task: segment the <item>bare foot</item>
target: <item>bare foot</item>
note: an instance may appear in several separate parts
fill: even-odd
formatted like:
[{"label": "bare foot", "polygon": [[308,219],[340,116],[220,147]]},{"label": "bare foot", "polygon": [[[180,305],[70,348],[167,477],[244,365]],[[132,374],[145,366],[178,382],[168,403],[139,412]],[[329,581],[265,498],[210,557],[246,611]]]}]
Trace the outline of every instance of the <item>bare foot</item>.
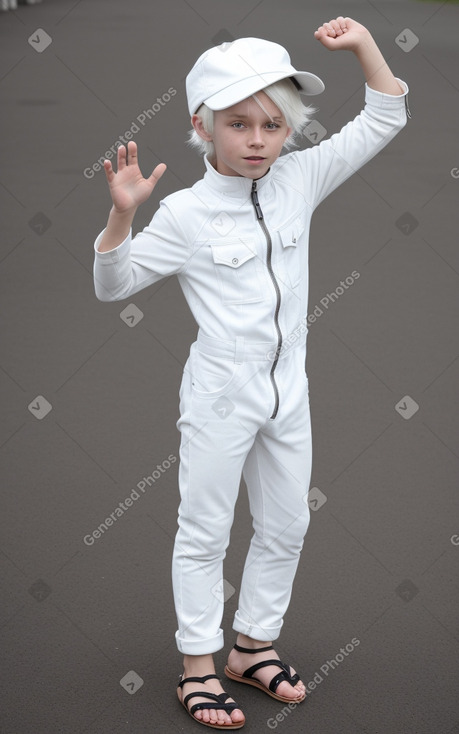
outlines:
[{"label": "bare foot", "polygon": [[[226,726],[244,723],[245,719],[243,712],[239,709],[235,709],[229,713],[219,707],[216,702],[217,709],[209,709],[197,710],[192,716],[202,723],[222,726]],[[218,679],[213,678],[201,683],[195,681],[187,683],[177,689],[177,691],[180,701],[183,701],[188,694],[200,691],[207,691],[214,694],[222,694],[224,690]],[[203,697],[195,696],[186,704],[189,711],[196,703],[211,703],[212,699]],[[184,672],[182,679],[189,677],[190,673]],[[234,703],[233,698],[228,698],[225,703]]]},{"label": "bare foot", "polygon": [[[233,648],[230,652],[228,659],[228,668],[236,674],[241,675],[250,667],[265,660],[274,659],[278,660],[280,658],[274,649],[259,653],[242,653]],[[306,694],[306,688],[300,679],[293,687],[288,681],[281,681],[275,691],[277,695],[282,696],[293,701],[300,701],[304,699]],[[253,678],[260,682],[268,688],[270,682],[274,676],[279,674],[282,670],[280,667],[274,665],[261,668],[253,674]],[[270,642],[265,642],[255,641],[243,635],[238,635],[238,642],[239,646],[254,649],[270,646]],[[289,666],[291,676],[295,675],[295,670]]]}]

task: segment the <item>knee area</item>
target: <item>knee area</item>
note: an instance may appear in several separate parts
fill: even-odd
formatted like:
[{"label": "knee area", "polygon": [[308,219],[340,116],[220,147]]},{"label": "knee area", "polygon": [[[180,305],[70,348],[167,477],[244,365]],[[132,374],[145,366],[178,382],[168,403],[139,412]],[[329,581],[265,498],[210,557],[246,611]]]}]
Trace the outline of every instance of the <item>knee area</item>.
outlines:
[{"label": "knee area", "polygon": [[254,523],[255,533],[255,540],[260,546],[269,547],[276,547],[286,553],[295,555],[302,549],[303,545],[304,537],[308,529],[310,520],[310,513],[309,508],[306,504],[294,518],[288,519],[280,525],[280,523],[273,523],[271,527],[271,531],[267,531],[266,527],[263,528]]},{"label": "knee area", "polygon": [[226,550],[229,544],[230,536],[231,522],[219,520],[208,515],[204,518],[200,519],[182,518],[179,521],[179,530],[177,538],[180,553],[180,547],[183,553],[190,557],[202,562],[216,560],[225,556]]},{"label": "knee area", "polygon": [[299,513],[293,522],[287,527],[285,535],[290,538],[293,542],[297,539],[302,541],[308,529],[310,521],[310,513],[309,506],[303,502],[303,507],[299,508]]}]

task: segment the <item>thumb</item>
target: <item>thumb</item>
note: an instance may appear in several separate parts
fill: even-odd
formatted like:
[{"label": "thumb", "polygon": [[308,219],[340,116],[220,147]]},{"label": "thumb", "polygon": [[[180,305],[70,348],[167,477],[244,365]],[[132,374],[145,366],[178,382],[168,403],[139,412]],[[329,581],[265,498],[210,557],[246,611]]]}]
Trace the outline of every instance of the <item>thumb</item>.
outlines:
[{"label": "thumb", "polygon": [[166,164],[162,163],[159,163],[155,168],[150,176],[148,180],[155,185],[163,175],[167,168]]}]

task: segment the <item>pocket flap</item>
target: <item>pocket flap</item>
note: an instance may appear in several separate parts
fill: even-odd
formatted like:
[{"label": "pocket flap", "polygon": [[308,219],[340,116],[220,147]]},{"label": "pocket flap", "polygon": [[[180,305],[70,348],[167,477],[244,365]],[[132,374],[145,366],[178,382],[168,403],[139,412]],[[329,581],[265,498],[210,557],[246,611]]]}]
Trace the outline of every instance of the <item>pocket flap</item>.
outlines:
[{"label": "pocket flap", "polygon": [[302,217],[298,217],[288,225],[279,230],[280,235],[283,247],[296,247],[299,238],[305,229],[305,225]]},{"label": "pocket flap", "polygon": [[237,268],[255,256],[255,252],[251,250],[249,246],[243,242],[237,241],[238,242],[211,244],[213,260],[216,264],[222,264],[233,268]]}]

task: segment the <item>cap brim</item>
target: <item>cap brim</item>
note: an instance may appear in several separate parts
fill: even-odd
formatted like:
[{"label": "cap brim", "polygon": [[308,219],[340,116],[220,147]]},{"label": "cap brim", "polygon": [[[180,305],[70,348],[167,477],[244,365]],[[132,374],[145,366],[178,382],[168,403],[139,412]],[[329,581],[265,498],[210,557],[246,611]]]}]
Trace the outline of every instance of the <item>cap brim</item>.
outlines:
[{"label": "cap brim", "polygon": [[272,72],[261,75],[256,75],[252,77],[233,84],[204,100],[204,102],[209,109],[216,111],[230,107],[272,84],[283,79],[293,77],[297,82],[299,86],[298,90],[301,94],[308,95],[316,95],[324,92],[325,86],[321,79],[315,75],[309,72],[296,72],[293,74]]},{"label": "cap brim", "polygon": [[299,92],[308,95],[316,95],[321,93],[325,90],[325,86],[322,80],[317,76],[309,72],[296,72],[293,76],[299,84],[301,88]]}]

